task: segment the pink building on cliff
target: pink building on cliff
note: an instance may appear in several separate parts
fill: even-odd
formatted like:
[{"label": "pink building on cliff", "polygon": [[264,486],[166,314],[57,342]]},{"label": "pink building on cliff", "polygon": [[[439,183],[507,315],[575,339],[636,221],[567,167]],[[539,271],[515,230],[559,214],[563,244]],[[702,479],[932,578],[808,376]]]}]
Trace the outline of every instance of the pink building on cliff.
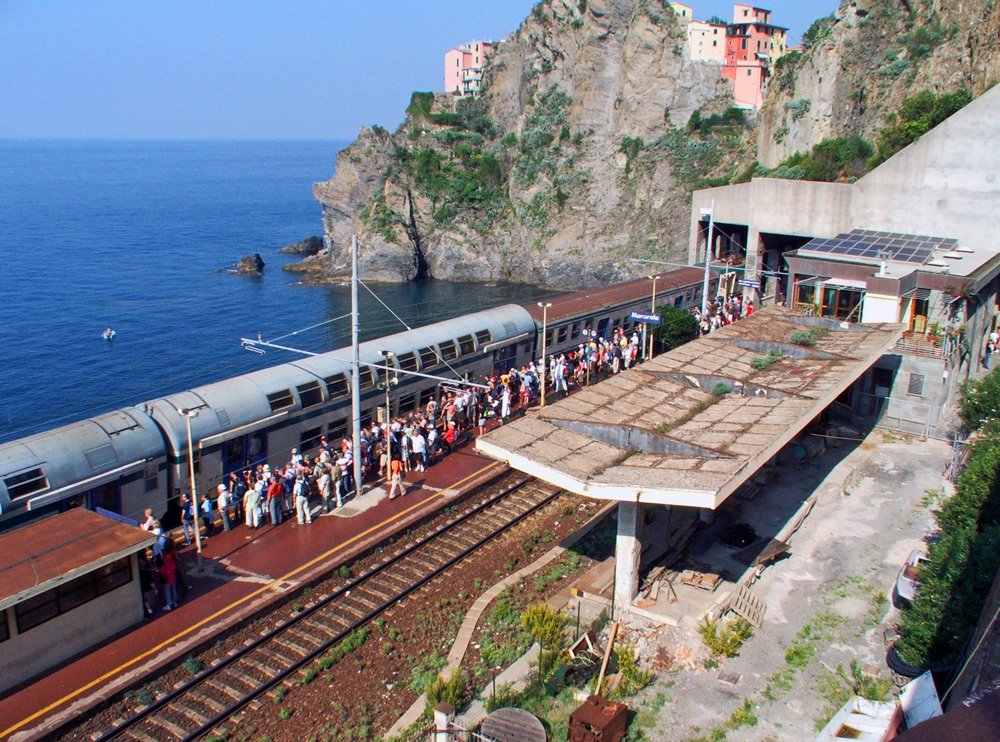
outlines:
[{"label": "pink building on cliff", "polygon": [[482,77],[482,70],[486,56],[495,47],[492,41],[473,41],[449,50],[445,55],[444,61],[445,79],[445,92],[463,96],[478,94]]},{"label": "pink building on cliff", "polygon": [[787,52],[787,29],[771,23],[771,11],[740,3],[734,3],[733,22],[727,27],[725,56],[722,69],[722,76],[733,81],[735,98],[738,105],[758,109],[763,104],[763,86],[770,74],[771,65]]}]

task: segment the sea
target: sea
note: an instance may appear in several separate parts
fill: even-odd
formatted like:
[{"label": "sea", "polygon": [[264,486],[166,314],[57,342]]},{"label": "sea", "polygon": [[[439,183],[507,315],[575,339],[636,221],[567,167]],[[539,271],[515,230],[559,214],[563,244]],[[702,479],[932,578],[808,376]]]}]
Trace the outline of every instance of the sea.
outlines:
[{"label": "sea", "polygon": [[[304,285],[281,265],[300,258],[278,252],[285,245],[322,232],[321,208],[311,195],[312,183],[332,177],[336,154],[346,141],[82,141],[0,141],[0,345],[5,359],[0,365],[0,443],[102,413],[300,357],[292,352],[270,351],[262,356],[242,350],[240,338],[259,336],[314,353],[349,345],[350,313],[349,285]],[[405,284],[374,284],[360,290],[360,322],[362,341],[407,329],[378,300],[388,305],[406,325],[415,326],[510,302],[528,303],[553,292],[526,285],[453,283],[432,280]],[[239,276],[228,270],[243,256],[258,252],[267,264],[261,277]],[[112,342],[102,338],[105,327],[116,331]]]}]

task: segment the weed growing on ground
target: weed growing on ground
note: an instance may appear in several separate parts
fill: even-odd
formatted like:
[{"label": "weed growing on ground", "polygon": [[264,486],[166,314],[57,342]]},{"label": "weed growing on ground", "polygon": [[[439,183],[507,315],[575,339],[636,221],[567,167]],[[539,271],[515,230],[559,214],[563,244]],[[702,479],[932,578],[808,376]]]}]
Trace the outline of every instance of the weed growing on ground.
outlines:
[{"label": "weed growing on ground", "polygon": [[205,664],[201,659],[193,656],[190,656],[184,661],[182,665],[192,676],[196,675],[204,670]]},{"label": "weed growing on ground", "polygon": [[742,645],[753,634],[753,627],[750,622],[742,618],[722,624],[720,620],[712,621],[705,619],[699,623],[698,629],[706,646],[710,649],[715,657],[733,657],[737,655]]}]

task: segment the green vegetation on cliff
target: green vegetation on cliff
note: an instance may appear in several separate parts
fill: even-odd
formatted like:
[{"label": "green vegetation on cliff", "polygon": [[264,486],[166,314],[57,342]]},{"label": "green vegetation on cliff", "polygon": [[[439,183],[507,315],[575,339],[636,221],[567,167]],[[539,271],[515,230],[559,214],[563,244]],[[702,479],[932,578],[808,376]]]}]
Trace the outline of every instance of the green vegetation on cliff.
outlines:
[{"label": "green vegetation on cliff", "polygon": [[887,124],[878,134],[876,153],[869,159],[868,168],[874,168],[933,128],[972,101],[972,94],[963,88],[949,94],[938,94],[928,91],[923,91],[905,100],[897,114],[890,114]]}]

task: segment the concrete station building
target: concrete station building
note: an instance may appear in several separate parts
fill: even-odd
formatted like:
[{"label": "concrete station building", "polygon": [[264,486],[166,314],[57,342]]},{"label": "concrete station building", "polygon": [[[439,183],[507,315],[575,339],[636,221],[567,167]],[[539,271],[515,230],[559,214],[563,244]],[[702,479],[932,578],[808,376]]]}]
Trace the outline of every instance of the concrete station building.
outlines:
[{"label": "concrete station building", "polygon": [[[694,192],[689,262],[705,264],[707,248],[712,266],[740,271],[756,306],[771,304],[740,321],[478,438],[477,450],[579,495],[619,502],[613,596],[615,612],[650,613],[636,601],[641,567],[685,546],[677,535],[693,532],[698,520],[709,521],[729,497],[759,486],[792,446],[805,447],[817,424],[836,414],[915,432],[944,435],[944,415],[960,377],[970,376],[988,333],[995,330],[1000,262],[992,222],[1000,208],[995,177],[1000,168],[1000,89],[994,88],[852,185],[755,178],[750,183]],[[741,575],[717,602],[740,599],[751,578]],[[708,599],[691,611],[692,617],[718,608]],[[780,547],[784,529],[771,535]]]},{"label": "concrete station building", "polygon": [[144,615],[137,554],[155,542],[154,535],[80,507],[0,534],[0,551],[10,559],[0,572],[0,689],[3,693],[142,621]]},{"label": "concrete station building", "polygon": [[854,183],[831,183],[755,177],[748,183],[696,191],[692,200],[689,262],[704,264],[710,218],[713,224],[710,259],[714,264],[729,263],[760,289],[748,291],[757,305],[776,302],[838,320],[902,324],[904,333],[894,349],[880,362],[867,393],[868,411],[904,432],[945,435],[949,426],[945,413],[959,383],[970,376],[982,357],[986,338],[997,329],[997,297],[1000,284],[1000,245],[994,223],[1000,208],[1000,149],[994,144],[1000,136],[1000,87],[995,87]]}]

